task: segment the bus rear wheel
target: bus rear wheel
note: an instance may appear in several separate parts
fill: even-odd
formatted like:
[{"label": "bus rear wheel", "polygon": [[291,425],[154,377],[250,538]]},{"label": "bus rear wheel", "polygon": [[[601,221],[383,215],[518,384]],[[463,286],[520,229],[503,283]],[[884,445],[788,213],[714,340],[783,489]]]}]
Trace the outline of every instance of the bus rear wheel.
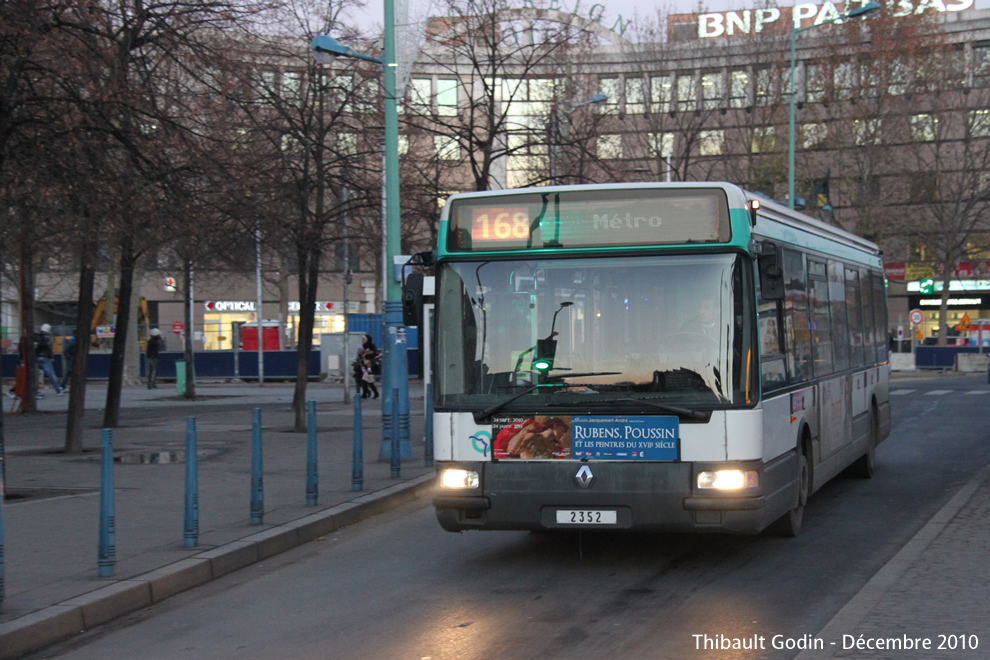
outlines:
[{"label": "bus rear wheel", "polygon": [[799,448],[797,463],[797,480],[798,494],[796,506],[772,523],[768,529],[772,535],[786,537],[796,537],[800,532],[802,525],[804,508],[810,492],[810,472],[807,458],[803,450]]}]

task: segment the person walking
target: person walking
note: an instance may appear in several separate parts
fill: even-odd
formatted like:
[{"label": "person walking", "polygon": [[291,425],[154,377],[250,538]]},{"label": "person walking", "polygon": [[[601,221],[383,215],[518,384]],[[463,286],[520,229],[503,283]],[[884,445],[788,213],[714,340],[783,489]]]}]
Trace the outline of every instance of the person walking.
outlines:
[{"label": "person walking", "polygon": [[147,389],[157,389],[157,377],[159,353],[165,350],[165,344],[159,329],[156,328],[151,330],[145,353],[146,358],[147,380]]},{"label": "person walking", "polygon": [[76,345],[76,340],[75,336],[77,331],[74,329],[72,335],[66,338],[63,344],[62,351],[62,370],[63,372],[60,384],[63,390],[67,389],[71,375]]},{"label": "person walking", "polygon": [[375,383],[374,366],[374,356],[377,354],[366,349],[362,358],[362,385],[363,391],[362,398],[368,398],[372,396],[377,399],[380,396]]},{"label": "person walking", "polygon": [[46,323],[41,326],[40,330],[35,337],[35,350],[37,367],[43,372],[44,376],[51,384],[57,394],[62,394],[63,390],[58,381],[52,364],[54,343],[51,333],[51,326]]}]

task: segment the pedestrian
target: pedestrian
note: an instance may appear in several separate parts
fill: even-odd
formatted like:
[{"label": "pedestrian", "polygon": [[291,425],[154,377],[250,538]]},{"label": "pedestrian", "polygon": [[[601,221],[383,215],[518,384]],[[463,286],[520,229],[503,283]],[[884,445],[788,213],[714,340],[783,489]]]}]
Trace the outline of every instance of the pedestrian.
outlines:
[{"label": "pedestrian", "polygon": [[370,361],[371,365],[372,373],[376,375],[380,374],[382,357],[380,352],[377,348],[369,334],[364,334],[361,339],[362,346],[361,350],[364,358]]},{"label": "pedestrian", "polygon": [[371,354],[370,351],[365,351],[362,363],[363,371],[362,378],[362,382],[365,387],[365,391],[361,397],[368,398],[373,392],[373,398],[379,398],[379,394],[375,382],[375,376],[373,370],[375,354]]},{"label": "pedestrian", "polygon": [[145,350],[147,375],[147,389],[157,389],[157,378],[159,354],[166,349],[164,340],[159,329],[155,328],[150,331],[150,336]]},{"label": "pedestrian", "polygon": [[72,335],[66,338],[63,343],[62,352],[62,368],[63,372],[61,382],[61,386],[63,390],[67,389],[71,375],[76,345],[76,336],[77,330],[74,329]]},{"label": "pedestrian", "polygon": [[35,351],[37,367],[41,370],[50,383],[57,394],[62,394],[63,390],[58,381],[52,364],[54,343],[51,333],[51,326],[46,323],[41,326],[40,330],[35,336]]},{"label": "pedestrian", "polygon": [[358,394],[363,398],[369,398],[371,395],[371,390],[369,384],[364,378],[365,374],[364,363],[364,350],[359,350],[355,360],[352,364],[352,372]]}]

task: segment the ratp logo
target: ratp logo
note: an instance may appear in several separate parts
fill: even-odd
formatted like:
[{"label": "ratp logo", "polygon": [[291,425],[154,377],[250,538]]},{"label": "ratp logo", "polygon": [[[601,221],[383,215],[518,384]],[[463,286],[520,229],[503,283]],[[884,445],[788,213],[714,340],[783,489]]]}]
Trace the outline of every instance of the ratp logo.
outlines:
[{"label": "ratp logo", "polygon": [[485,431],[481,431],[469,437],[470,439],[474,450],[483,454],[483,456],[487,457],[489,448],[491,444],[491,433]]}]

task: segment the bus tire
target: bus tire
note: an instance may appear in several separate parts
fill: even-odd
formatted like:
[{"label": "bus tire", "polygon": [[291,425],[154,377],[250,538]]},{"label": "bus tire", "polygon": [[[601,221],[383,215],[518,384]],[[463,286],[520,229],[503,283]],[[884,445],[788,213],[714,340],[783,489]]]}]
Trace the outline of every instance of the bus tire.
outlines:
[{"label": "bus tire", "polygon": [[875,472],[876,466],[876,451],[878,432],[877,426],[878,422],[877,414],[875,405],[871,405],[870,413],[868,447],[866,453],[849,466],[849,475],[855,478],[866,479],[872,478]]},{"label": "bus tire", "polygon": [[804,508],[810,494],[811,482],[811,475],[807,457],[803,446],[799,446],[798,450],[797,463],[797,475],[798,493],[796,506],[772,523],[768,529],[772,535],[784,537],[796,537],[800,532],[802,525]]}]

